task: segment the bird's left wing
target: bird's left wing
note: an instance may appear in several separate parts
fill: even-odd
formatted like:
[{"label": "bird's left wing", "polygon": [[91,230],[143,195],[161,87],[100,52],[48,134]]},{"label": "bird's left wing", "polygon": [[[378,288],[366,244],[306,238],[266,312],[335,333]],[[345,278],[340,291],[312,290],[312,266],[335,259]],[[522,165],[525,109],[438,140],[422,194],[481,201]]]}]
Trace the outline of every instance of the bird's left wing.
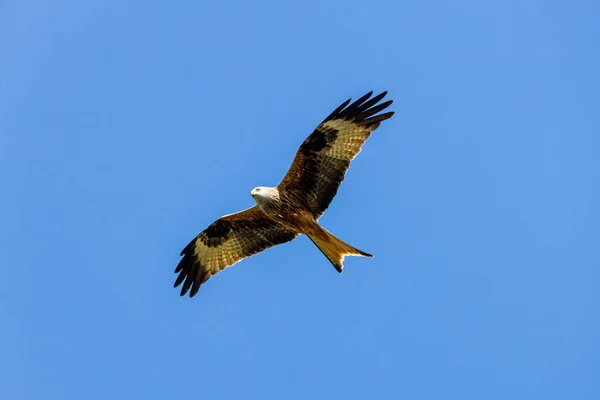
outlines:
[{"label": "bird's left wing", "polygon": [[372,91],[352,103],[348,100],[335,109],[313,132],[301,145],[290,168],[278,187],[280,191],[286,191],[303,203],[311,212],[315,218],[319,217],[328,207],[343,180],[351,162],[361,150],[362,146],[373,131],[379,126],[381,122],[391,117],[395,113],[391,112],[377,114],[392,104],[392,100],[377,104],[386,96],[386,91],[370,99]]},{"label": "bird's left wing", "polygon": [[290,241],[296,237],[297,233],[286,228],[282,225],[267,218],[257,205],[246,210],[219,218],[187,245],[181,253],[183,257],[175,270],[179,274],[173,287],[179,286],[183,282],[181,296],[185,295],[191,287],[190,298],[196,294],[201,284],[205,282],[213,275],[245,258],[260,252],[270,247]]}]

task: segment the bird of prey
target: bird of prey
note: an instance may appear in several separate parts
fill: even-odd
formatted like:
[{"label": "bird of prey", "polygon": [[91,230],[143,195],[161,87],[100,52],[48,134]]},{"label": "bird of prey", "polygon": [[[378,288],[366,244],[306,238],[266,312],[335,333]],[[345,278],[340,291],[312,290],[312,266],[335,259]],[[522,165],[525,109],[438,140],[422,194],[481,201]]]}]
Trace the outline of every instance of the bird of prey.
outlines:
[{"label": "bird of prey", "polygon": [[174,271],[179,274],[173,287],[183,284],[180,295],[184,296],[189,290],[191,298],[197,293],[201,285],[212,276],[244,259],[273,246],[291,241],[302,233],[308,237],[341,274],[345,256],[373,256],[342,241],[319,225],[318,221],[334,197],[352,161],[360,151],[365,141],[381,122],[391,117],[394,112],[378,113],[392,104],[392,100],[378,104],[385,96],[387,91],[371,98],[371,91],[351,104],[349,99],[336,108],[308,137],[299,148],[291,166],[284,178],[277,187],[256,187],[250,192],[257,205],[245,210],[219,218],[188,244],[181,253],[183,257]]}]

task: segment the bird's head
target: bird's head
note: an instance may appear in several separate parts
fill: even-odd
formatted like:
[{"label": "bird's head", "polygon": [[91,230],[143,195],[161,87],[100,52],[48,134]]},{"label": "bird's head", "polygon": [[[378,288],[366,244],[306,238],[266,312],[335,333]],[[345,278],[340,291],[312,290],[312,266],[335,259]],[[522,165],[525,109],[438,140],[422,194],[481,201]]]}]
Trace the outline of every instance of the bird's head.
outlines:
[{"label": "bird's head", "polygon": [[273,204],[279,201],[279,194],[277,188],[267,187],[255,187],[251,192],[251,194],[258,206],[264,211],[269,208],[271,208]]},{"label": "bird's head", "polygon": [[251,195],[254,197],[260,196],[261,197],[267,197],[271,188],[263,187],[257,187],[253,189],[252,188]]}]

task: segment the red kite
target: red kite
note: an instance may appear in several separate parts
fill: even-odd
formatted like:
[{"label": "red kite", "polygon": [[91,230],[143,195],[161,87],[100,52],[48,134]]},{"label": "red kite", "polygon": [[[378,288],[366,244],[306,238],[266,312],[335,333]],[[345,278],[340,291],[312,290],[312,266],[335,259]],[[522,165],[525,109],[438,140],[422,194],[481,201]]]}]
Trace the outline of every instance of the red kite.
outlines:
[{"label": "red kite", "polygon": [[377,114],[392,104],[392,100],[377,104],[388,92],[384,92],[370,99],[372,91],[348,106],[350,99],[339,106],[325,119],[301,145],[289,170],[277,187],[257,187],[250,192],[257,204],[249,209],[219,218],[187,245],[181,253],[183,257],[174,272],[179,274],[173,286],[177,287],[183,282],[181,297],[191,289],[190,298],[198,292],[200,285],[204,283],[213,275],[243,259],[276,245],[290,241],[300,234],[306,234],[339,272],[343,271],[344,256],[373,256],[347,244],[330,233],[318,224],[318,220],[331,203],[352,161],[360,151],[365,141],[381,122],[391,117],[393,112]]}]

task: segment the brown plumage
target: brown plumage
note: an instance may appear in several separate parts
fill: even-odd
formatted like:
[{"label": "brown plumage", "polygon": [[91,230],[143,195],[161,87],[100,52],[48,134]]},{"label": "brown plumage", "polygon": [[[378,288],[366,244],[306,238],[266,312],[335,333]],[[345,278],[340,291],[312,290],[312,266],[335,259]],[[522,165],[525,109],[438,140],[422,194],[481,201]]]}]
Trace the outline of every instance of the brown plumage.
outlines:
[{"label": "brown plumage", "polygon": [[186,246],[182,252],[183,257],[175,271],[179,275],[175,282],[175,288],[182,283],[181,297],[191,289],[190,298],[196,294],[200,286],[213,275],[243,259],[273,246],[293,240],[298,234],[306,234],[339,272],[343,272],[343,260],[346,255],[372,256],[351,246],[337,238],[318,224],[318,220],[331,203],[352,161],[360,151],[365,141],[381,122],[391,117],[393,112],[375,115],[392,104],[391,100],[378,104],[385,96],[384,92],[370,99],[372,91],[353,103],[347,100],[330,114],[301,145],[289,170],[279,185],[275,188],[257,187],[251,193],[257,204],[249,209],[219,218]]}]

